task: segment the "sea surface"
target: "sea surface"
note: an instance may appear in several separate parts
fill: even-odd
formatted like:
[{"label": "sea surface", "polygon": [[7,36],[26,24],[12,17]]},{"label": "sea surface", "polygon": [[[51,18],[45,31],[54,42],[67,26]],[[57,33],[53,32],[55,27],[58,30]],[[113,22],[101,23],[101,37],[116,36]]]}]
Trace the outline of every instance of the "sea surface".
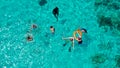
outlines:
[{"label": "sea surface", "polygon": [[[0,68],[120,68],[120,0],[0,0]],[[69,47],[71,47],[71,42],[68,40],[64,40],[61,38],[73,37],[73,33],[78,29],[79,29],[83,28],[87,30],[87,33],[83,33],[82,36],[82,44],[78,44],[78,43],[75,39],[74,43],[75,47],[70,49],[72,50],[70,52]],[[52,12],[55,7],[58,7],[59,9],[58,22]],[[28,41],[27,39],[28,33],[32,35],[33,39],[32,41]],[[53,26],[55,29],[54,35],[50,30],[50,26]],[[37,28],[30,29],[33,24],[37,25]],[[62,46],[67,42],[65,41],[68,41],[66,45],[67,46]]]}]

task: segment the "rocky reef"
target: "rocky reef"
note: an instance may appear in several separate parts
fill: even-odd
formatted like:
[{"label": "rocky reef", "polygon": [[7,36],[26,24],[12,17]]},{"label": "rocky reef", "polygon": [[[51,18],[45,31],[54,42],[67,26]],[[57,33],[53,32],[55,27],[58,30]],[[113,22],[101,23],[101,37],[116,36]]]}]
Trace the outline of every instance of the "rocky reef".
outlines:
[{"label": "rocky reef", "polygon": [[120,67],[120,55],[116,55],[115,57],[116,67]]},{"label": "rocky reef", "polygon": [[94,65],[95,64],[100,64],[105,62],[106,60],[106,58],[104,54],[95,54],[95,55],[91,57],[91,59]]},{"label": "rocky reef", "polygon": [[40,0],[39,3],[40,6],[43,6],[48,3],[47,2],[46,0]]},{"label": "rocky reef", "polygon": [[120,0],[114,0],[116,1],[110,0],[95,0],[94,6],[95,8],[97,19],[97,21],[99,25],[99,27],[102,27],[107,26],[113,29],[117,29],[120,33]]}]

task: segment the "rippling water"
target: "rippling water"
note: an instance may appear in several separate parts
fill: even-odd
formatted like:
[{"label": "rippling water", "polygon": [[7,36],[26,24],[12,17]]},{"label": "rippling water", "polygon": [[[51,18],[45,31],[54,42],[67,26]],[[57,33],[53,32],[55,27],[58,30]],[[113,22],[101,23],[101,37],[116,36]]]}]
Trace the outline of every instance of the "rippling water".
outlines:
[{"label": "rippling water", "polygon": [[[120,3],[119,0],[107,2],[107,0],[106,1],[98,0],[56,0],[0,0],[0,59],[1,57],[0,64],[0,68],[119,68],[120,66],[120,34],[118,25],[120,25],[119,23],[120,19],[119,13],[120,11],[119,7]],[[84,28],[89,32],[87,33],[83,33],[83,43],[79,45],[78,44],[76,40],[74,50],[73,48],[71,52],[69,52],[69,46],[70,48],[71,44],[69,41],[66,46],[62,46],[65,42],[65,40],[62,40],[62,37],[68,37],[73,36],[73,32],[80,28]],[[28,42],[26,39],[27,33],[29,31],[32,24],[36,24],[37,28],[33,30],[29,33],[33,35],[33,41]],[[58,21],[56,21],[56,19],[52,13],[52,11],[56,6],[59,8],[59,12]],[[54,26],[55,30],[55,34],[50,33],[50,26]],[[106,20],[107,17],[110,17],[111,21]],[[112,21],[112,25],[110,25],[111,23]],[[115,2],[115,4],[112,3]]]}]

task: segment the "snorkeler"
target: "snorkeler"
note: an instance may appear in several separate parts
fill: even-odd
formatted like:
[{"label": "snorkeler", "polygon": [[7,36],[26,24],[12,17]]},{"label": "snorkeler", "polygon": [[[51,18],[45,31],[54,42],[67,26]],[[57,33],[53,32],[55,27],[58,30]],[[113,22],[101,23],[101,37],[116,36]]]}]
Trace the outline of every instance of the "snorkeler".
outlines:
[{"label": "snorkeler", "polygon": [[[74,40],[77,40],[78,42],[78,44],[82,44],[82,33],[87,33],[87,30],[83,28],[81,29],[79,29],[73,32],[73,37],[61,38],[64,40],[70,40],[72,42],[72,46],[74,49]],[[69,42],[65,42],[67,43],[63,44],[63,46],[67,46],[65,45]],[[69,52],[71,52],[71,47],[69,47]],[[78,37],[76,35],[77,33]]]},{"label": "snorkeler", "polygon": [[32,24],[31,28],[33,29],[37,28],[37,25],[36,24]]},{"label": "snorkeler", "polygon": [[[72,43],[72,47],[74,47],[74,37],[69,37],[65,38],[61,38],[64,40],[70,40]],[[65,46],[65,45],[64,44],[64,46]]]},{"label": "snorkeler", "polygon": [[34,29],[38,28],[37,27],[37,25],[36,24],[32,24],[31,26],[31,30]]},{"label": "snorkeler", "polygon": [[[79,30],[74,31],[73,36],[75,39],[76,40],[78,41],[78,44],[82,44],[82,33],[87,33],[87,30],[83,28],[81,29],[77,29]],[[76,37],[76,34],[78,34],[78,37]]]},{"label": "snorkeler", "polygon": [[33,39],[33,35],[28,31],[27,30],[26,39],[28,41],[32,41]]},{"label": "snorkeler", "polygon": [[32,32],[32,30],[37,28],[37,25],[36,24],[32,24],[30,28],[29,32]]},{"label": "snorkeler", "polygon": [[[71,52],[71,48],[75,49],[74,48],[74,37],[69,37],[65,38],[61,38],[64,40],[70,40],[72,43],[72,48],[70,45],[69,49],[69,52]],[[62,45],[65,46],[66,46],[68,42],[67,42]]]},{"label": "snorkeler", "polygon": [[33,37],[29,35],[27,37],[27,41],[32,41],[33,39]]},{"label": "snorkeler", "polygon": [[58,7],[55,7],[52,12],[55,17],[57,20],[58,21],[59,9]]},{"label": "snorkeler", "polygon": [[52,33],[53,35],[55,31],[55,28],[52,26],[50,26],[50,30]]}]

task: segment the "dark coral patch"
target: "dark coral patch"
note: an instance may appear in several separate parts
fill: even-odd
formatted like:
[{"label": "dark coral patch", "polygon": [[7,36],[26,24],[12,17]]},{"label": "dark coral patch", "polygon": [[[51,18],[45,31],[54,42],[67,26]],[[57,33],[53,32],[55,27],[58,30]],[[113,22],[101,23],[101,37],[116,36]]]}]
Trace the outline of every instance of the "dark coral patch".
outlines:
[{"label": "dark coral patch", "polygon": [[113,9],[118,10],[120,9],[120,4],[118,3],[110,3],[108,6],[109,9]]},{"label": "dark coral patch", "polygon": [[106,6],[112,1],[108,0],[103,0],[102,3],[105,7]]},{"label": "dark coral patch", "polygon": [[92,61],[94,64],[98,64],[103,63],[107,60],[106,59],[105,55],[101,54],[97,54],[92,57]]},{"label": "dark coral patch", "polygon": [[97,7],[103,3],[101,2],[96,2],[93,4]]},{"label": "dark coral patch", "polygon": [[116,1],[117,2],[113,2],[110,0],[95,0],[94,6],[95,4],[95,9],[98,9],[100,7],[98,6],[103,6],[109,8],[107,9],[112,9],[119,10],[120,8],[120,3]]},{"label": "dark coral patch", "polygon": [[99,48],[102,49],[107,50],[112,49],[112,48],[113,43],[111,42],[103,42],[105,41],[102,42],[99,44],[98,45]]},{"label": "dark coral patch", "polygon": [[98,22],[100,27],[103,26],[108,26],[112,27],[113,26],[112,21],[110,17],[109,17],[102,16],[98,17]]},{"label": "dark coral patch", "polygon": [[120,55],[116,55],[115,58],[117,68],[118,67],[120,67]]},{"label": "dark coral patch", "polygon": [[95,0],[95,4],[93,5],[98,6],[102,5],[106,6],[112,1],[108,0]]},{"label": "dark coral patch", "polygon": [[48,3],[47,2],[46,0],[40,0],[39,5],[41,6],[43,6]]},{"label": "dark coral patch", "polygon": [[120,32],[120,24],[117,25],[117,30],[119,30]]}]

